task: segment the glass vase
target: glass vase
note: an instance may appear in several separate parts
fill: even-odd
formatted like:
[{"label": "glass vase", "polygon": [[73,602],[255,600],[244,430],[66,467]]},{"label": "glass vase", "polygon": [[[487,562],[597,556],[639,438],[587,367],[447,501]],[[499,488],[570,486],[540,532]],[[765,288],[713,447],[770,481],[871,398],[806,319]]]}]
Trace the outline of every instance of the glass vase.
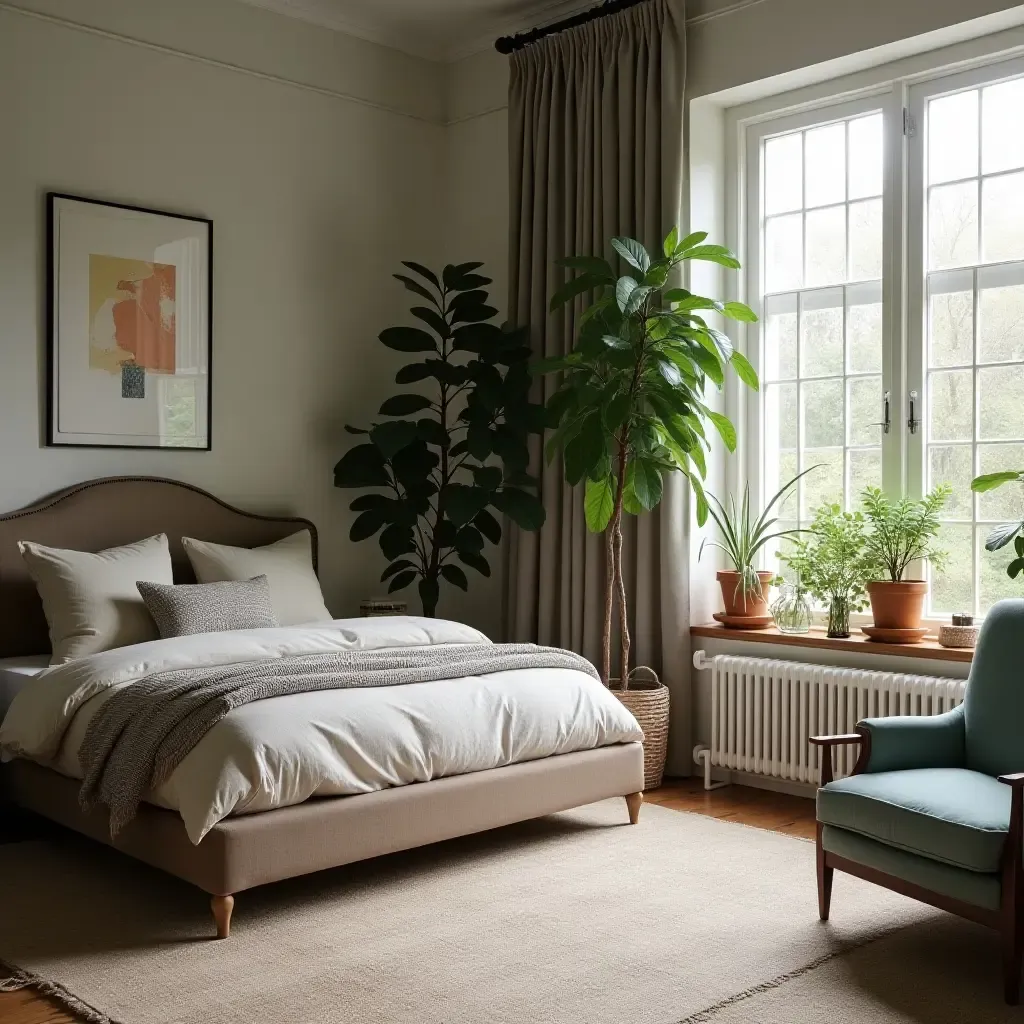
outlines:
[{"label": "glass vase", "polygon": [[833,595],[829,607],[827,637],[832,638],[848,638],[850,634],[850,610],[849,599],[845,596]]},{"label": "glass vase", "polygon": [[797,634],[807,633],[810,629],[812,618],[812,609],[802,588],[793,584],[783,584],[780,588],[780,592],[770,609],[775,625],[782,633]]}]

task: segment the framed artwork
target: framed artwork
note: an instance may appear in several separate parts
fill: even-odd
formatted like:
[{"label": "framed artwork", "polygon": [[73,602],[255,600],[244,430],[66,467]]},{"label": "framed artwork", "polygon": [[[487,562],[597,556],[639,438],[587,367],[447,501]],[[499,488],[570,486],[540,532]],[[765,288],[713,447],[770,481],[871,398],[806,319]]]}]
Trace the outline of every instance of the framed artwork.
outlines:
[{"label": "framed artwork", "polygon": [[210,449],[212,322],[212,220],[52,193],[47,193],[48,267],[48,393],[47,446]]}]

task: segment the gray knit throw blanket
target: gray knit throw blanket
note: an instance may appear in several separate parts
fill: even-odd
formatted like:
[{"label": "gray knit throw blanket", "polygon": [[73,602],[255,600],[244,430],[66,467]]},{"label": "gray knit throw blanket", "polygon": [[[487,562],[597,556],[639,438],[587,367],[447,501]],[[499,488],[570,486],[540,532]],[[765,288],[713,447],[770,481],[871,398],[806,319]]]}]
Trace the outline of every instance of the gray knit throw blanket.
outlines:
[{"label": "gray knit throw blanket", "polygon": [[109,807],[112,839],[133,819],[144,794],[162,784],[205,734],[233,709],[257,700],[304,692],[361,687],[382,687],[483,675],[518,669],[574,669],[599,679],[595,668],[581,656],[564,650],[527,644],[444,644],[430,646],[306,655],[172,670],[150,676],[116,690],[91,720],[79,754],[84,776],[78,799],[85,810],[101,803]]}]

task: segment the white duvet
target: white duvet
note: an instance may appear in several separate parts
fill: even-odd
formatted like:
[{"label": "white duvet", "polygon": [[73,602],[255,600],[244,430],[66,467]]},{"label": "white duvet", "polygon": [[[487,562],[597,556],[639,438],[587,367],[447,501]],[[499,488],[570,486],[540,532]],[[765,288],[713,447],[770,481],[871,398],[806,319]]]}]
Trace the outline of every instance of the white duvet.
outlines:
[{"label": "white duvet", "polygon": [[[595,679],[573,669],[514,670],[482,676],[390,687],[329,690],[271,698],[235,709],[206,734],[163,785],[146,797],[150,802],[179,812],[192,841],[197,844],[211,827],[228,815],[256,812],[299,803],[313,796],[351,795],[643,738],[641,728],[621,704]],[[44,671],[16,696],[0,728],[0,753],[5,761],[20,756],[41,762],[68,776],[81,778],[78,753],[90,719],[114,690],[165,669],[345,650],[489,641],[478,630],[453,622],[412,617],[342,619],[326,624],[202,634],[145,643],[90,656]]]}]

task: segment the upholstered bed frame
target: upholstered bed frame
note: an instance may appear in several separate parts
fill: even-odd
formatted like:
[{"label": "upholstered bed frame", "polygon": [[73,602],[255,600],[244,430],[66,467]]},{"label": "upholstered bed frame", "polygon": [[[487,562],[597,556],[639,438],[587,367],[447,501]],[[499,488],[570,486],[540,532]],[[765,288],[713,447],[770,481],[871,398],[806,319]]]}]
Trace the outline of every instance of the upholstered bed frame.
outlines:
[{"label": "upholstered bed frame", "polygon": [[[177,813],[144,804],[136,819],[111,843],[105,811],[82,812],[77,801],[78,782],[32,762],[17,760],[4,767],[4,790],[15,803],[190,882],[210,894],[218,939],[228,936],[235,893],[251,887],[564,810],[611,796],[625,796],[630,822],[637,822],[642,799],[643,761],[641,744],[631,742],[356,796],[315,799],[296,806],[224,819],[197,845],[192,844]],[[268,544],[304,529],[311,534],[314,565],[317,557],[317,529],[306,519],[247,514],[188,484],[151,477],[119,477],[86,482],[66,489],[31,506],[0,517],[0,657],[46,653],[50,643],[41,604],[16,545],[20,539],[93,552],[159,533],[168,534],[177,581],[194,579],[180,542],[183,536],[246,547]]]}]

